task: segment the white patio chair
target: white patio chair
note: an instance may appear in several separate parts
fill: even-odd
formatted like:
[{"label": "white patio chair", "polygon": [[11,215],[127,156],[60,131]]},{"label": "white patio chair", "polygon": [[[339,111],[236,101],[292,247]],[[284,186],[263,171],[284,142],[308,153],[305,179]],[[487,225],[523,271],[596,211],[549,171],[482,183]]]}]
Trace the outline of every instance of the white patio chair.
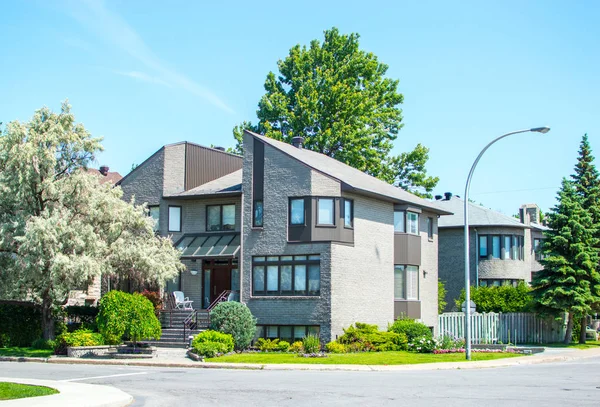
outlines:
[{"label": "white patio chair", "polygon": [[192,305],[193,301],[189,300],[189,297],[185,297],[183,292],[181,291],[175,291],[174,290],[173,295],[175,299],[175,308],[178,309],[189,310],[193,310],[193,309]]}]

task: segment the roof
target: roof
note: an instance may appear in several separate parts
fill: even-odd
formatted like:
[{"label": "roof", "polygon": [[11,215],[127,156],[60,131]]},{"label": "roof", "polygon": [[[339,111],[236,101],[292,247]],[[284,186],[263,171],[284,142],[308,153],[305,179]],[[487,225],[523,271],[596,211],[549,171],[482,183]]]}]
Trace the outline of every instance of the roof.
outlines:
[{"label": "roof", "polygon": [[368,195],[372,195],[399,203],[407,203],[428,209],[440,215],[450,215],[451,213],[434,203],[417,196],[400,188],[396,187],[345,164],[335,159],[319,153],[306,149],[298,148],[286,143],[282,142],[245,130],[245,132],[257,139],[277,149],[287,155],[303,163],[309,167],[341,182],[350,190]]},{"label": "roof", "polygon": [[[474,227],[479,226],[499,226],[508,227],[529,228],[529,226],[522,223],[517,219],[500,213],[482,206],[469,203],[469,225]],[[435,202],[447,210],[455,213],[450,216],[441,217],[438,222],[438,227],[442,228],[459,227],[464,226],[464,200],[454,196],[449,200],[440,200]]]},{"label": "roof", "polygon": [[550,228],[544,225],[532,222],[529,226],[534,229],[541,231],[551,230],[550,229]]},{"label": "roof", "polygon": [[164,198],[185,198],[198,197],[210,195],[228,196],[231,195],[241,195],[242,191],[242,170],[240,169],[215,180],[209,182],[189,190],[179,193],[166,196]]},{"label": "roof", "polygon": [[199,234],[185,234],[174,244],[178,249],[182,250],[181,258],[190,259],[201,259],[207,257],[214,258],[216,257],[233,258],[237,256],[241,246],[241,239],[239,231],[230,233],[214,234],[207,233]]},{"label": "roof", "polygon": [[105,175],[101,174],[99,170],[91,168],[89,168],[85,171],[90,174],[96,175],[99,179],[100,184],[109,183],[114,185],[115,184],[120,181],[123,177],[117,172],[109,172]]}]

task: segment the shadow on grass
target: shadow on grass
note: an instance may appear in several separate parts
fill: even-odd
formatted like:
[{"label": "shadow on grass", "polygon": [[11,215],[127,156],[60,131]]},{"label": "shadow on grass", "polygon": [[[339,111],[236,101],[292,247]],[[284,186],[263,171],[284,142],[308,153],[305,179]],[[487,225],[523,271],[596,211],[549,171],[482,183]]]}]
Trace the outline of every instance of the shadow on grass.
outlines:
[{"label": "shadow on grass", "polygon": [[0,348],[0,356],[17,357],[48,357],[53,354],[53,350],[45,350],[35,349],[27,347],[10,347],[6,348]]}]

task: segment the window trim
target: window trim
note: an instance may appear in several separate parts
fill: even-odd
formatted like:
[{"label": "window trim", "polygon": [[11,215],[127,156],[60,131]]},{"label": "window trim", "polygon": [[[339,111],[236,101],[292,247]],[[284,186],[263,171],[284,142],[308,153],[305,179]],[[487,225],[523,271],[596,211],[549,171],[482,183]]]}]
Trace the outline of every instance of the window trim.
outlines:
[{"label": "window trim", "polygon": [[[335,228],[336,226],[336,203],[337,199],[334,197],[317,197],[316,200],[316,225],[314,226],[320,227],[324,227]],[[332,224],[324,223],[320,223],[319,208],[319,202],[322,200],[331,200],[332,202],[332,219],[333,223]]]},{"label": "window trim", "polygon": [[[183,213],[182,206],[180,205],[168,205],[168,222],[167,220],[168,226],[168,232],[181,233],[182,233],[183,217]],[[179,230],[172,230],[171,227],[171,219],[170,214],[171,208],[179,208],[180,221],[179,222]]]},{"label": "window trim", "polygon": [[[236,212],[237,208],[235,203],[228,203],[226,204],[222,204],[206,205],[205,216],[205,228],[206,232],[234,231],[236,230]],[[223,206],[234,206],[234,220],[233,229],[223,229]],[[208,221],[209,217],[209,207],[220,207],[220,214],[219,212],[220,219],[220,224],[219,229],[213,230],[209,229],[209,225]]]},{"label": "window trim", "polygon": [[[305,227],[306,225],[307,214],[306,209],[306,199],[303,197],[289,197],[288,200],[288,226],[295,227]],[[292,202],[294,201],[301,201],[302,203],[303,214],[302,219],[302,223],[292,223]]]},{"label": "window trim", "polygon": [[[342,198],[342,204],[341,208],[342,212],[343,225],[345,229],[354,229],[354,200],[346,198]],[[350,226],[346,225],[346,202],[350,203]]]},{"label": "window trim", "polygon": [[[261,198],[260,200],[255,200],[253,201],[252,210],[252,227],[257,229],[261,229],[264,228],[264,202]],[[257,203],[258,203],[260,202],[262,208],[261,219],[261,223],[260,225],[256,223],[256,211]]]},{"label": "window trim", "polygon": [[[252,284],[251,292],[253,297],[279,297],[283,296],[298,297],[319,297],[321,294],[321,262],[319,254],[310,254],[305,255],[289,255],[267,256],[252,256],[252,274],[251,278]],[[277,291],[269,291],[267,288],[267,274],[268,266],[277,266],[278,287]],[[298,294],[295,288],[296,272],[296,266],[305,266],[305,289]],[[310,266],[319,265],[319,291],[309,291],[310,277]],[[291,273],[291,290],[282,290],[281,283],[282,266],[292,266]],[[263,267],[263,275],[264,289],[260,291],[255,291],[254,286],[255,267]],[[293,258],[290,260],[283,260],[280,258],[289,256]],[[300,257],[302,256],[306,257],[305,261],[300,259],[296,260],[295,257]],[[277,257],[279,260],[268,260],[269,257]],[[312,256],[319,256],[318,260],[309,258]]]}]

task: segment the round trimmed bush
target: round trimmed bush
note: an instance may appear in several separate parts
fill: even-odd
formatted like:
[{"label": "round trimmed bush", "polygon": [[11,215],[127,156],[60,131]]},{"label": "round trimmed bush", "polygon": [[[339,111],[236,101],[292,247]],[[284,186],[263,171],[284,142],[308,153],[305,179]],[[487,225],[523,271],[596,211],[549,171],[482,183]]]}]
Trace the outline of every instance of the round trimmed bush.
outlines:
[{"label": "round trimmed bush", "polygon": [[248,348],[256,333],[256,320],[247,306],[238,302],[233,301],[229,302],[223,302],[217,305],[210,313],[211,329],[231,335],[234,341],[236,350],[242,350]]},{"label": "round trimmed bush", "polygon": [[204,331],[195,336],[192,342],[192,348],[196,354],[207,357],[214,357],[220,354],[230,353],[234,348],[234,340],[231,335],[211,330],[207,331]]},{"label": "round trimmed bush", "polygon": [[421,323],[414,320],[408,319],[400,319],[395,321],[392,325],[388,327],[388,331],[406,335],[409,343],[414,342],[415,339],[433,339],[433,335],[429,327]]}]

